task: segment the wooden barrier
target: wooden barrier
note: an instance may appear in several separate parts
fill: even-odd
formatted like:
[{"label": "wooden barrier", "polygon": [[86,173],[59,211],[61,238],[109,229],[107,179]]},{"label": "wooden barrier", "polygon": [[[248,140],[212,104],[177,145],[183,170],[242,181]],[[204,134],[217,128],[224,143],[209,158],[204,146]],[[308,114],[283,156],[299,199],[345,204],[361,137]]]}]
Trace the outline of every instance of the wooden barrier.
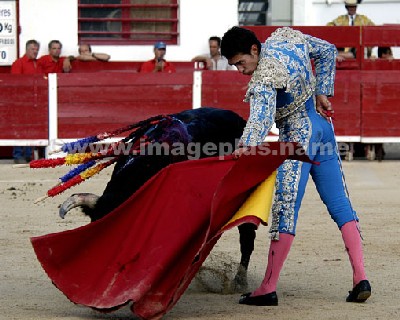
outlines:
[{"label": "wooden barrier", "polygon": [[[178,63],[177,73],[171,74],[136,73],[140,62],[88,62],[74,61],[73,73],[57,75],[58,117],[57,136],[61,139],[73,139],[91,135],[103,130],[111,130],[159,114],[173,113],[192,108],[195,104],[195,96],[200,98],[196,105],[231,109],[247,119],[249,109],[248,104],[243,102],[249,78],[235,72],[217,71],[194,71],[194,64],[190,62]],[[397,91],[400,84],[400,60],[362,59],[351,59],[345,64],[338,64],[335,87],[335,95],[331,100],[335,109],[335,129],[339,141],[348,142],[400,142],[400,109],[397,105],[398,95]],[[21,145],[47,145],[49,137],[48,82],[44,76],[36,75],[12,75],[0,73],[0,146]],[[348,46],[357,47],[362,53],[365,46],[376,45],[394,46],[400,44],[400,30],[398,26],[384,27],[294,27],[316,37],[324,38],[340,46]],[[262,39],[267,37],[276,27],[249,27]],[[199,78],[195,84],[196,74]]]},{"label": "wooden barrier", "polygon": [[[168,74],[104,73],[57,74],[58,116],[58,138],[63,139],[71,139],[91,135],[103,130],[111,130],[159,114],[173,113],[192,108],[193,102],[193,73]],[[378,137],[384,142],[386,138],[396,137],[400,142],[400,131],[397,124],[400,120],[400,110],[397,106],[397,90],[400,80],[400,71],[392,71],[385,73],[385,77],[378,77],[376,71],[342,70],[337,72],[335,91],[335,95],[331,100],[335,110],[335,128],[339,141],[357,142],[367,137]],[[0,93],[0,139],[23,140],[48,139],[48,97],[47,80],[40,76],[32,76],[0,75],[1,88]],[[230,109],[247,118],[249,110],[248,104],[243,102],[244,96],[249,78],[234,72],[214,71],[206,71],[202,73],[201,98],[201,105]]]},{"label": "wooden barrier", "polygon": [[373,26],[363,27],[361,30],[361,42],[362,46],[367,47],[380,46],[384,47],[393,46],[400,46],[400,24],[396,25]]},{"label": "wooden barrier", "polygon": [[361,93],[360,71],[356,70],[342,70],[337,72],[335,83],[335,94],[330,100],[335,111],[334,120],[335,132],[338,137],[338,141],[347,142],[353,142],[360,141],[361,135]]},{"label": "wooden barrier", "polygon": [[0,139],[25,140],[47,140],[48,136],[48,88],[47,79],[40,75],[20,75],[0,74]]},{"label": "wooden barrier", "polygon": [[11,66],[0,66],[0,74],[9,74],[11,71]]},{"label": "wooden barrier", "polygon": [[[70,73],[82,73],[105,72],[123,72],[134,73],[139,72],[140,67],[143,61],[110,61],[106,62],[102,61],[86,61],[74,60],[70,63],[72,68]],[[195,69],[195,63],[190,61],[174,61],[173,63],[176,69],[176,73],[189,72],[193,72]],[[11,72],[11,66],[0,66],[0,74],[6,74]]]},{"label": "wooden barrier", "polygon": [[251,77],[241,75],[237,72],[223,71],[207,71],[202,73],[202,106],[212,106],[220,108],[229,109],[234,111],[246,119],[248,118],[249,110],[249,105],[243,101],[247,88],[247,84]]},{"label": "wooden barrier", "polygon": [[173,113],[192,108],[192,91],[193,73],[160,74],[115,73],[97,73],[75,74],[58,74],[58,135],[59,139],[82,137],[95,134],[101,131],[114,129],[160,114]]},{"label": "wooden barrier", "polygon": [[[139,72],[140,67],[143,61],[110,61],[106,62],[98,61],[86,61],[74,60],[71,64],[71,73],[81,73],[104,72],[131,72],[129,73]],[[189,72],[193,72],[195,68],[194,62],[186,61],[179,61],[177,62],[170,62],[176,67],[176,73]]]},{"label": "wooden barrier", "polygon": [[363,142],[388,142],[395,141],[400,142],[400,114],[398,89],[400,84],[400,71],[396,71],[386,72],[378,77],[376,71],[363,71],[361,82],[361,95],[362,99],[361,110],[361,134]]}]

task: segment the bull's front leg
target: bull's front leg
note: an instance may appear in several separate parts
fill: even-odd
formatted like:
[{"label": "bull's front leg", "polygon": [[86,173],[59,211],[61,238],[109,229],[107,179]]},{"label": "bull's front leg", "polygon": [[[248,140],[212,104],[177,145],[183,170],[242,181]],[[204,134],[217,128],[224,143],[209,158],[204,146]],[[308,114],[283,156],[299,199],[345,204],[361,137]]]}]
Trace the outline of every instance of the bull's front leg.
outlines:
[{"label": "bull's front leg", "polygon": [[240,244],[241,258],[239,266],[236,274],[233,281],[232,286],[235,292],[243,292],[247,290],[248,283],[247,278],[247,271],[252,253],[254,249],[254,244],[256,233],[257,226],[253,224],[249,223],[245,223],[238,227],[240,236]]}]

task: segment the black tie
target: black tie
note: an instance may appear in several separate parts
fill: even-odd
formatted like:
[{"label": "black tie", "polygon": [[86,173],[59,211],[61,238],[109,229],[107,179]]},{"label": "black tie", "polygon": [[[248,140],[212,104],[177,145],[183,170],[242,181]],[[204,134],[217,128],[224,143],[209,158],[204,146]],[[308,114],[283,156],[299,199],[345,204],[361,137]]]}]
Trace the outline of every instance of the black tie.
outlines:
[{"label": "black tie", "polygon": [[350,16],[351,22],[351,26],[354,26],[354,16],[352,15]]}]

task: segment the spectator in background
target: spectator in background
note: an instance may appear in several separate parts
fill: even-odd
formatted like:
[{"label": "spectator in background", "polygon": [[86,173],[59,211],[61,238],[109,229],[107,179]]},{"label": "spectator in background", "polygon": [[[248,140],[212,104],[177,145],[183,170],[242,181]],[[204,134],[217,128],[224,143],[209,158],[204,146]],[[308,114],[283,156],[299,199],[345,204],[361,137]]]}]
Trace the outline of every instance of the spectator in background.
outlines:
[{"label": "spectator in background", "polygon": [[75,57],[70,57],[70,60],[76,59],[82,61],[109,61],[111,57],[107,54],[103,53],[93,53],[92,50],[91,46],[88,44],[80,44],[78,50],[79,55]]},{"label": "spectator in background", "polygon": [[166,44],[163,42],[156,42],[154,45],[154,55],[155,55],[154,59],[144,62],[141,66],[139,70],[139,72],[146,73],[157,72],[172,73],[176,72],[175,67],[173,64],[165,60],[164,57],[166,53]]},{"label": "spectator in background", "polygon": [[220,52],[221,38],[213,36],[209,38],[209,48],[210,52],[205,54],[194,57],[191,61],[194,62],[203,62],[208,70],[237,70],[235,66],[230,66],[227,59],[223,56],[222,56]]},{"label": "spectator in background", "polygon": [[64,72],[68,73],[71,69],[70,58],[68,57],[61,57],[62,43],[58,40],[51,40],[48,45],[49,54],[43,56],[38,59],[39,63],[43,71],[46,75],[50,73],[60,73]]},{"label": "spectator in background", "polygon": [[[12,64],[11,69],[11,74],[43,74],[40,64],[38,62],[37,58],[40,46],[39,42],[35,40],[28,40],[26,43],[26,51],[23,57],[19,58]],[[14,163],[18,164],[30,162],[32,158],[32,148],[28,146],[24,147],[20,146],[15,146],[13,149],[13,155]]]},{"label": "spectator in background", "polygon": [[15,61],[14,62],[11,67],[11,74],[38,74],[42,73],[41,67],[38,63],[37,58],[40,46],[39,42],[35,40],[28,40],[26,43],[26,51],[23,57],[20,58]]},{"label": "spectator in background", "polygon": [[378,47],[378,58],[382,59],[386,59],[391,60],[394,58],[393,55],[393,53],[391,47]]},{"label": "spectator in background", "polygon": [[347,59],[353,59],[356,57],[355,52],[356,51],[355,48],[350,48],[350,50],[346,51],[345,49],[347,48],[337,48],[338,52],[336,59],[339,62],[341,62]]},{"label": "spectator in background", "polygon": [[[357,5],[362,1],[352,0],[345,0],[344,2],[346,10],[347,10],[347,14],[338,16],[337,18],[327,24],[327,26],[371,26],[375,25],[367,16],[358,14],[356,13],[357,9]],[[372,52],[372,48],[367,48],[367,57],[370,57]],[[352,48],[344,48],[345,53],[352,50]]]}]

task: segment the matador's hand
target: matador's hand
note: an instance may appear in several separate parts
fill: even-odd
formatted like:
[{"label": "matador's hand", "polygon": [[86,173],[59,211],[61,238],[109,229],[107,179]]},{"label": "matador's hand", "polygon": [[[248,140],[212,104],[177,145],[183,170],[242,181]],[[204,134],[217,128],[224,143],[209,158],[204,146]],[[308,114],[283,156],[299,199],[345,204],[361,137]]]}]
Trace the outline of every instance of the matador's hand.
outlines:
[{"label": "matador's hand", "polygon": [[328,99],[326,95],[317,95],[316,98],[316,109],[318,113],[328,121],[333,117],[334,111],[331,104]]},{"label": "matador's hand", "polygon": [[248,151],[248,147],[238,147],[232,154],[234,158],[235,159],[241,158],[240,157],[241,155],[247,151]]}]

